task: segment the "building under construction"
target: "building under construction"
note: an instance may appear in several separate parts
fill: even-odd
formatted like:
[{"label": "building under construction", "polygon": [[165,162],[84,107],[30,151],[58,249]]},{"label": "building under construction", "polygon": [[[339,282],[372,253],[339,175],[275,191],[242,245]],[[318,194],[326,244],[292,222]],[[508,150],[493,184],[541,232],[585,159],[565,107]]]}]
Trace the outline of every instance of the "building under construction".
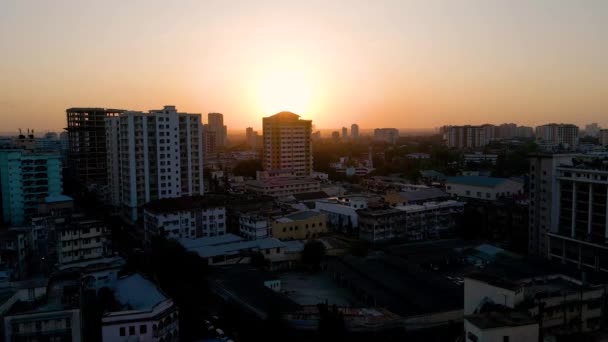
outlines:
[{"label": "building under construction", "polygon": [[97,108],[70,108],[66,110],[67,116],[67,128],[69,145],[68,156],[68,164],[71,174],[80,185],[89,188],[97,188],[102,187],[107,184],[107,161],[105,127],[105,118],[109,116],[115,116],[126,111],[125,110]]}]

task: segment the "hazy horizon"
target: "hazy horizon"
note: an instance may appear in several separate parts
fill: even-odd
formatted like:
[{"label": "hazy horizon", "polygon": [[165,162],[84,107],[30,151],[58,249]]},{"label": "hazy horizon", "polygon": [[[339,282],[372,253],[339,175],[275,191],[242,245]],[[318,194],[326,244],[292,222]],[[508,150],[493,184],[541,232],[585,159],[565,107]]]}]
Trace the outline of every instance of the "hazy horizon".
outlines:
[{"label": "hazy horizon", "polygon": [[204,1],[186,0],[173,3],[158,0],[142,1],[55,1],[7,0],[0,2],[0,40],[3,53],[0,65],[0,127],[8,131],[28,128],[58,131],[64,127],[66,107],[106,107],[148,111],[170,103],[180,111],[199,113],[221,112],[230,131],[252,126],[260,131],[261,118],[286,109],[313,121],[317,127],[342,127],[357,123],[362,127],[406,127],[410,129],[430,129],[449,124],[515,123],[531,126],[552,122],[566,122],[583,126],[594,121],[608,128],[608,46],[605,35],[608,30],[608,1],[592,0],[582,2],[559,0],[520,1],[364,1]]}]

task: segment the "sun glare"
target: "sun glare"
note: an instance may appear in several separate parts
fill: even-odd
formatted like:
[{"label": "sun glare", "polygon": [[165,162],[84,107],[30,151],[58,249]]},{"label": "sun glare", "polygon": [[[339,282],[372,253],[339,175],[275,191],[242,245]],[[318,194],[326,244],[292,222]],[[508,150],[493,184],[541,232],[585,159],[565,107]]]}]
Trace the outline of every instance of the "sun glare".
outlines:
[{"label": "sun glare", "polygon": [[257,96],[258,106],[264,115],[270,115],[282,111],[290,111],[303,116],[309,119],[313,98],[313,91],[311,83],[305,72],[301,72],[296,70],[280,70],[282,71],[271,72],[263,76],[257,87]]}]

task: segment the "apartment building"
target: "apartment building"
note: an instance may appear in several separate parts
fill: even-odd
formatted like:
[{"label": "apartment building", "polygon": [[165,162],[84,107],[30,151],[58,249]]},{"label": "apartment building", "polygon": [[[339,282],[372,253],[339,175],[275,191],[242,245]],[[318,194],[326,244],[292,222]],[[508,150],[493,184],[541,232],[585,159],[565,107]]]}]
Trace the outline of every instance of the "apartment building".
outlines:
[{"label": "apartment building", "polygon": [[398,138],[399,138],[399,130],[395,128],[378,128],[374,129],[374,140],[379,141],[384,141],[390,144],[394,144],[396,143]]},{"label": "apartment building", "polygon": [[414,204],[398,206],[394,208],[406,212],[405,227],[405,235],[409,241],[416,241],[439,238],[441,235],[454,229],[456,225],[455,220],[456,216],[462,214],[464,210],[464,202],[450,200],[439,202],[427,202],[420,204]]},{"label": "apartment building", "polygon": [[608,168],[605,164],[605,158],[583,157],[574,157],[571,165],[557,165],[554,175],[557,189],[553,202],[547,203],[556,211],[555,222],[547,233],[548,239],[547,251],[551,260],[555,260],[581,269],[608,272]]},{"label": "apartment building", "polygon": [[353,140],[357,140],[359,137],[359,125],[357,124],[352,124],[351,127],[351,139]]},{"label": "apartment building", "polygon": [[261,215],[257,213],[244,213],[239,216],[239,234],[247,240],[254,240],[266,238],[271,236],[272,232],[269,218],[265,216]]},{"label": "apartment building", "polygon": [[402,235],[406,222],[407,212],[393,208],[373,209],[370,208],[366,209],[358,210],[359,232],[359,238],[367,241],[374,242],[387,241]]},{"label": "apartment building", "polygon": [[212,199],[201,196],[186,196],[188,197],[171,198],[156,200],[145,205],[144,210],[144,224],[145,238],[146,242],[150,242],[153,237],[160,235],[180,241],[184,239],[197,239],[225,235],[227,224],[226,210],[225,206]]},{"label": "apartment building", "polygon": [[67,218],[67,222],[61,224],[55,225],[55,231],[58,264],[63,265],[88,260],[102,258],[109,255],[111,251],[110,242],[110,231],[102,221],[87,218],[81,215],[75,215]]},{"label": "apartment building", "polygon": [[557,167],[561,165],[572,165],[573,158],[577,155],[571,154],[533,154],[528,157],[530,162],[529,179],[529,239],[528,250],[530,254],[546,257],[548,254],[548,232],[558,232],[559,220],[559,208],[558,206],[560,193],[559,186],[559,182],[557,178]]},{"label": "apartment building", "polygon": [[539,143],[545,144],[548,146],[554,146],[556,147],[561,146],[566,149],[571,150],[575,149],[577,147],[579,138],[579,129],[576,125],[570,124],[559,124],[553,123],[536,127],[535,132],[536,138]]},{"label": "apartment building", "polygon": [[467,149],[474,149],[484,147],[490,142],[497,139],[496,132],[497,130],[495,125],[487,125],[473,126],[469,125],[461,126],[449,126],[442,128],[444,135],[444,140],[446,141],[446,145],[450,148]]},{"label": "apartment building", "polygon": [[312,120],[303,120],[296,114],[289,112],[281,112],[272,116],[263,118],[264,164],[264,170],[281,169],[290,169],[294,170],[297,176],[310,176],[312,172],[312,146],[311,142],[312,124]]},{"label": "apartment building", "polygon": [[124,112],[117,116],[106,118],[106,138],[109,149],[108,158],[109,180],[112,204],[120,209],[124,217],[133,222],[142,218],[144,204],[153,200],[203,194],[203,149],[201,115],[197,114],[179,113],[174,106],[166,106],[161,110],[152,110],[148,112]]},{"label": "apartment building", "polygon": [[28,224],[32,216],[37,213],[38,206],[46,197],[62,195],[63,189],[61,159],[59,153],[52,153],[5,149],[0,151],[0,189],[2,200],[2,217],[4,222],[13,226]]},{"label": "apartment building", "polygon": [[299,193],[314,192],[320,191],[320,182],[319,180],[307,177],[274,177],[270,178],[251,180],[245,181],[245,187],[247,191],[254,193],[275,197],[283,197]]}]

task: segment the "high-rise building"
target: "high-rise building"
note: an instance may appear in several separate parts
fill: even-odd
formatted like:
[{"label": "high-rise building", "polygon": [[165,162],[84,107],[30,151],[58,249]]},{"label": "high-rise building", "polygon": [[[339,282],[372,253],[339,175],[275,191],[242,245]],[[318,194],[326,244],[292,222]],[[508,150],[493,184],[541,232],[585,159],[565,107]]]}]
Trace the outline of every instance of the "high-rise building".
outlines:
[{"label": "high-rise building", "polygon": [[513,123],[506,123],[498,126],[496,130],[497,130],[497,135],[496,133],[497,138],[502,139],[512,139],[516,137],[517,137],[517,125]]},{"label": "high-rise building", "polygon": [[556,146],[562,145],[561,146],[567,149],[574,149],[578,145],[579,135],[578,137],[579,130],[576,125],[568,124],[557,124],[553,123],[536,127],[536,138],[539,142]]},{"label": "high-rise building", "polygon": [[333,131],[331,135],[332,136],[332,140],[337,143],[340,139],[340,135],[339,131]]},{"label": "high-rise building", "polygon": [[355,140],[359,138],[359,126],[356,124],[352,124],[351,127],[351,137],[354,141]]},{"label": "high-rise building", "polygon": [[559,226],[559,198],[560,194],[559,181],[556,174],[558,166],[571,164],[574,155],[568,154],[535,154],[530,156],[529,201],[530,199],[529,212],[529,242],[528,247],[530,255],[546,256],[548,251],[547,233],[557,231]]},{"label": "high-rise building", "polygon": [[608,129],[601,129],[599,133],[599,141],[602,146],[608,146]]},{"label": "high-rise building", "polygon": [[204,125],[205,143],[205,151],[209,156],[217,152],[219,148],[226,146],[227,132],[227,128],[223,122],[223,114],[219,113],[208,113],[208,123]]},{"label": "high-rise building", "polygon": [[0,150],[0,184],[3,221],[14,226],[28,224],[31,217],[36,214],[40,203],[48,197],[61,195],[63,191],[61,157],[58,153],[48,153],[11,149],[13,150]]},{"label": "high-rise building", "polygon": [[203,151],[201,114],[178,113],[174,106],[166,106],[161,110],[152,110],[147,113],[141,112],[127,112],[106,119],[108,155],[108,163],[110,174],[109,180],[112,204],[122,209],[123,216],[133,221],[141,218],[143,205],[151,200],[203,194]]},{"label": "high-rise building", "polygon": [[[541,206],[545,206],[550,210],[551,224],[547,226],[545,255],[551,260],[576,267],[581,270],[608,272],[608,167],[603,163],[603,158],[580,155],[571,159],[570,163],[554,163],[553,175],[547,181],[554,184],[554,191],[545,203],[541,202]],[[531,212],[537,208],[531,207]],[[535,201],[543,200],[534,198]],[[542,208],[540,215],[543,215]]]},{"label": "high-rise building", "polygon": [[348,131],[347,127],[342,127],[341,134],[342,140],[344,140],[344,141],[348,139]]},{"label": "high-rise building", "polygon": [[263,118],[264,161],[264,167],[266,170],[279,169],[289,169],[293,170],[297,176],[310,176],[312,172],[313,161],[312,156],[312,145],[311,141],[312,125],[312,120],[303,120],[296,114],[289,112],[281,112],[272,116]]},{"label": "high-rise building", "polygon": [[257,145],[258,136],[258,132],[254,131],[252,127],[247,127],[246,130],[246,140],[247,146],[248,144],[251,149],[256,149]]},{"label": "high-rise building", "polygon": [[596,137],[597,137],[600,131],[600,128],[598,124],[596,123],[590,123],[592,124],[587,124],[585,127],[585,133],[587,136]]},{"label": "high-rise building", "polygon": [[524,126],[518,126],[517,128],[517,132],[516,136],[519,138],[530,138],[534,137],[534,130],[532,127]]},{"label": "high-rise building", "polygon": [[376,128],[374,131],[374,140],[380,141],[384,141],[390,144],[395,144],[399,136],[399,132],[398,129],[394,128]]},{"label": "high-rise building", "polygon": [[66,110],[67,116],[67,127],[69,148],[68,153],[68,168],[77,182],[86,187],[99,186],[104,187],[107,183],[107,158],[106,149],[105,118],[117,115],[125,111],[117,109],[91,108],[71,108]]},{"label": "high-rise building", "polygon": [[468,125],[464,126],[448,126],[443,128],[444,134],[444,139],[448,147],[453,148],[479,148],[487,145],[491,141],[496,140],[496,125],[487,125],[473,126]]}]

